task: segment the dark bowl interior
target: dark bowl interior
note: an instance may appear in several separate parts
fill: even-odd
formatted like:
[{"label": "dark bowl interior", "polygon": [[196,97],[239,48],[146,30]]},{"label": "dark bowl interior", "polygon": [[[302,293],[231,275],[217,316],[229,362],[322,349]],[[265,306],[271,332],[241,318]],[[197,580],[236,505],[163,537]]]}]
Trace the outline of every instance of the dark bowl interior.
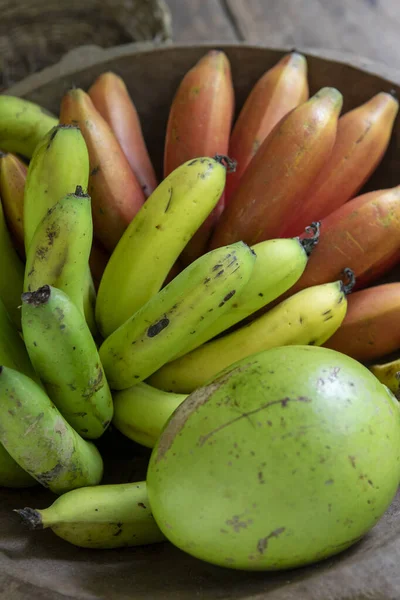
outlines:
[{"label": "dark bowl interior", "polygon": [[[90,551],[74,548],[48,531],[31,533],[25,530],[11,510],[25,506],[43,508],[56,498],[44,489],[28,491],[0,491],[0,597],[15,600],[29,597],[33,600],[80,599],[189,600],[207,598],[217,599],[322,600],[387,600],[400,598],[400,500],[396,499],[383,518],[365,538],[345,553],[311,567],[278,573],[245,573],[217,568],[194,559],[166,543],[142,548],[113,551]],[[149,150],[159,175],[161,170],[166,120],[173,95],[183,75],[211,46],[202,45],[192,47],[176,46],[138,51],[130,46],[103,52],[100,59],[87,64],[75,54],[74,63],[65,68],[56,66],[26,80],[8,92],[26,97],[57,113],[62,94],[73,85],[87,89],[98,74],[111,69],[124,78],[139,112]],[[392,74],[385,79],[379,67],[370,65],[364,70],[327,58],[321,58],[307,53],[311,94],[324,86],[336,86],[344,95],[344,112],[360,104],[380,91],[399,90],[400,74]],[[256,79],[283,55],[284,51],[240,45],[221,45],[231,60],[238,112]],[[114,432],[108,432],[100,446],[105,454],[113,445],[108,472],[110,481],[134,481],[145,477],[147,452],[124,440]],[[399,183],[400,161],[400,121],[398,117],[390,146],[382,163],[365,188],[375,189],[393,186]],[[359,59],[352,58],[352,64],[360,64]]]}]

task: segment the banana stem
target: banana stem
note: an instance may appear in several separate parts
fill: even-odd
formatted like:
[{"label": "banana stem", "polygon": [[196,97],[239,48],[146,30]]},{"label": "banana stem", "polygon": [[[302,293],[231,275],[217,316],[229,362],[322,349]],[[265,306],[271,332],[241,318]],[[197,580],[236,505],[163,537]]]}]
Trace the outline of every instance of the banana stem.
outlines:
[{"label": "banana stem", "polygon": [[83,188],[79,185],[77,185],[75,190],[74,195],[75,196],[79,198],[89,198],[89,195],[83,191]]},{"label": "banana stem", "polygon": [[346,295],[350,294],[354,287],[356,282],[356,278],[354,273],[352,269],[348,268],[346,268],[342,271],[342,275],[349,281],[347,283],[343,282],[341,283],[342,290],[345,294]]},{"label": "banana stem", "polygon": [[302,238],[301,240],[298,238],[307,255],[310,256],[313,250],[319,241],[320,233],[320,221],[316,222],[312,222],[310,226],[305,229],[306,234],[311,234],[311,237]]},{"label": "banana stem", "polygon": [[215,154],[214,159],[226,168],[228,173],[231,173],[236,171],[237,161],[234,159],[230,158],[226,155]]},{"label": "banana stem", "polygon": [[43,521],[40,514],[37,510],[27,507],[23,509],[14,509],[13,512],[15,512],[21,517],[23,524],[27,526],[30,530],[44,529]]},{"label": "banana stem", "polygon": [[50,297],[51,293],[50,286],[45,285],[32,292],[26,292],[21,295],[22,302],[25,304],[30,304],[35,306],[39,306],[47,303]]}]

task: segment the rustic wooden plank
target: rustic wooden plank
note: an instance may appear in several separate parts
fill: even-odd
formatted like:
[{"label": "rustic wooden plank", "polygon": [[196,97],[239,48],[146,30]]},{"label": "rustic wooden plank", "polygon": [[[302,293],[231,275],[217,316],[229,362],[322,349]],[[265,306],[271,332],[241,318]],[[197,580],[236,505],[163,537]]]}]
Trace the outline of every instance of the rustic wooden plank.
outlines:
[{"label": "rustic wooden plank", "polygon": [[224,8],[224,5],[218,0],[165,0],[171,12],[173,28],[173,41],[180,42],[225,41],[238,41],[234,28],[230,22],[229,15]]},{"label": "rustic wooden plank", "polygon": [[301,48],[321,48],[347,51],[379,61],[393,67],[400,67],[400,53],[395,50],[398,46],[400,22],[400,0],[312,0],[267,0],[225,0],[243,37],[247,42],[260,43],[270,46],[291,46]]}]

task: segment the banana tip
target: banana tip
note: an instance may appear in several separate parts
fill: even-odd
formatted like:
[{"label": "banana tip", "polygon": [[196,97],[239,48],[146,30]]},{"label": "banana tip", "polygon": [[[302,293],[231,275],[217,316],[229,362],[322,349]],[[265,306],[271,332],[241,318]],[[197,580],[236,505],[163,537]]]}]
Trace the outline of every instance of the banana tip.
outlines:
[{"label": "banana tip", "polygon": [[300,243],[308,256],[310,256],[313,250],[318,243],[320,235],[320,227],[321,223],[319,222],[312,222],[311,225],[305,228],[305,233],[310,235],[310,237],[305,237],[300,240]]},{"label": "banana tip", "polygon": [[28,528],[33,530],[36,529],[43,529],[43,522],[40,514],[37,510],[27,507],[23,509],[14,509],[13,512],[16,512],[20,517],[24,525],[28,526]]},{"label": "banana tip", "polygon": [[345,295],[348,295],[353,289],[356,283],[356,279],[355,274],[353,270],[349,268],[345,268],[342,272],[343,277],[347,280],[347,284],[346,282],[342,282],[342,289]]},{"label": "banana tip", "polygon": [[51,289],[49,285],[45,285],[32,292],[25,292],[21,295],[22,303],[25,304],[29,304],[35,306],[39,306],[46,303],[49,299],[51,294]]},{"label": "banana tip", "polygon": [[218,162],[226,168],[228,173],[231,173],[236,171],[237,161],[234,159],[229,158],[227,155],[223,155],[217,154],[214,156],[214,160]]}]

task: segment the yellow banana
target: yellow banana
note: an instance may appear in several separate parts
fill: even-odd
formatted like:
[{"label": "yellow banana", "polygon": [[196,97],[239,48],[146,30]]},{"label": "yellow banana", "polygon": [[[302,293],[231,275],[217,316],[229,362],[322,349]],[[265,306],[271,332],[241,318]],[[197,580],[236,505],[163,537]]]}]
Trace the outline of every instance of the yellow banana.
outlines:
[{"label": "yellow banana", "polygon": [[149,448],[153,448],[164,426],[176,408],[186,399],[187,395],[168,393],[142,382],[129,388],[113,394],[114,408],[113,426],[133,441]]},{"label": "yellow banana", "polygon": [[253,269],[256,257],[249,247],[242,242],[238,242],[229,246],[219,248],[204,255],[192,263],[103,342],[99,352],[111,389],[125,389],[145,379],[170,360],[187,344],[187,338],[198,336],[215,320],[228,310],[235,296],[247,283]]},{"label": "yellow banana", "polygon": [[386,385],[396,397],[400,401],[400,358],[386,363],[373,365],[369,367],[372,372],[382,384]]},{"label": "yellow banana", "polygon": [[102,478],[103,466],[101,457],[96,447],[79,436],[65,420],[41,388],[33,381],[23,374],[4,366],[0,366],[0,441],[11,456],[22,468],[44,486],[59,495],[75,488],[99,484]]},{"label": "yellow banana", "polygon": [[18,153],[29,158],[32,156],[37,145],[46,133],[53,127],[57,125],[58,121],[52,114],[40,106],[29,101],[17,97],[5,95],[0,95],[0,147],[3,151]]},{"label": "yellow banana", "polygon": [[19,307],[21,295],[23,288],[24,266],[19,258],[13,245],[6,225],[4,212],[0,201],[0,297],[4,303],[8,313],[17,327],[21,329],[21,319]]},{"label": "yellow banana", "polygon": [[133,483],[97,486],[73,490],[56,499],[50,507],[41,510],[29,508],[15,510],[30,529],[40,529],[51,528],[56,535],[76,546],[87,548],[107,549],[150,544],[165,541],[164,537],[153,518],[148,500],[146,483],[142,481]]},{"label": "yellow banana", "polygon": [[218,201],[225,185],[226,171],[223,160],[204,157],[195,159],[185,163],[172,172],[156,189],[145,202],[126,230],[115,249],[106,267],[99,287],[96,308],[96,319],[101,333],[105,339],[136,312],[155,294],[160,290],[167,275],[187,243],[214,208]]},{"label": "yellow banana", "polygon": [[36,148],[29,166],[26,180],[24,198],[24,225],[25,247],[27,253],[37,227],[49,209],[68,193],[73,193],[77,186],[81,186],[82,190],[87,190],[89,175],[89,158],[85,141],[78,127],[59,125],[50,130],[40,142]]},{"label": "yellow banana", "polygon": [[62,198],[48,210],[36,229],[28,250],[24,282],[24,292],[31,292],[44,285],[50,285],[65,292],[86,318],[93,326],[94,316],[93,304],[89,297],[91,278],[88,262],[92,243],[93,229],[90,197],[82,191],[81,187],[77,186],[75,193],[68,194]]},{"label": "yellow banana", "polygon": [[27,292],[22,295],[22,323],[24,339],[30,358],[50,397],[68,423],[84,438],[95,439],[102,435],[112,419],[113,407],[111,395],[94,341],[81,312],[65,293],[58,289],[46,285],[33,292]]},{"label": "yellow banana", "polygon": [[236,297],[229,310],[222,315],[215,321],[198,337],[194,341],[190,339],[184,349],[173,358],[177,358],[184,355],[223,332],[276,299],[294,285],[303,273],[307,264],[308,258],[319,239],[319,223],[313,223],[307,231],[312,234],[310,238],[294,238],[266,240],[251,247],[257,258],[248,283]]},{"label": "yellow banana", "polygon": [[186,355],[166,365],[148,379],[148,383],[158,388],[177,393],[190,393],[216,376],[220,371],[234,363],[251,355],[274,347],[290,345],[322,345],[338,328],[344,319],[347,308],[346,294],[351,290],[354,284],[354,276],[350,271],[352,280],[346,287],[341,281],[307,288],[292,296],[249,324],[225,336],[206,344]]}]

